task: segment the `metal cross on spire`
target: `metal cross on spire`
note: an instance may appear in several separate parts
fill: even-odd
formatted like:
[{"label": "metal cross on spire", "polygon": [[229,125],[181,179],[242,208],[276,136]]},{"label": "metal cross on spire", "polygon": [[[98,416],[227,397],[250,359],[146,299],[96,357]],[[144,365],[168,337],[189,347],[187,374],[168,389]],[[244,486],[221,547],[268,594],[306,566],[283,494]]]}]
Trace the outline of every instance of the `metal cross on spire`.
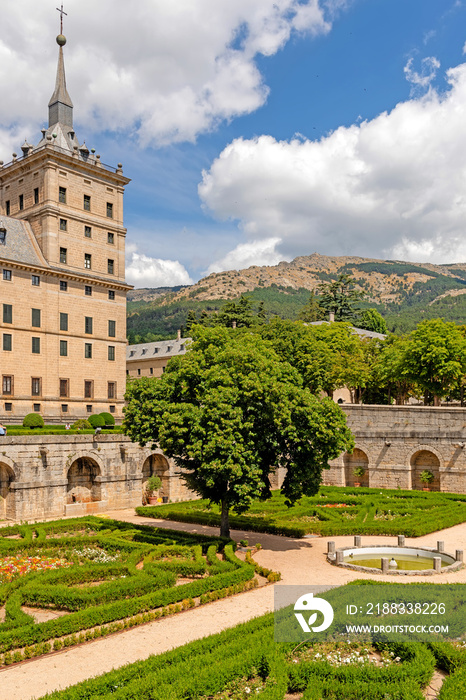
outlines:
[{"label": "metal cross on spire", "polygon": [[56,8],[60,13],[60,34],[63,34],[63,15],[66,15],[67,17],[67,13],[63,11],[63,4],[61,4],[61,8]]}]

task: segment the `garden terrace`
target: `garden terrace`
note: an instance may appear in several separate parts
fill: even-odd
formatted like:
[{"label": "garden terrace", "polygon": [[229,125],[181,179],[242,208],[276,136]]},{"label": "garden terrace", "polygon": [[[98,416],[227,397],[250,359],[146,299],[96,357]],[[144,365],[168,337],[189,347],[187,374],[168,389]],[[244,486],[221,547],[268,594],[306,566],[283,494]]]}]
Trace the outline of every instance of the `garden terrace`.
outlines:
[{"label": "garden terrace", "polygon": [[[334,487],[322,487],[315,497],[304,497],[292,507],[287,507],[283,496],[277,490],[269,501],[256,501],[245,514],[230,514],[230,527],[237,529],[298,537],[302,537],[309,533],[331,536],[351,534],[370,535],[393,535],[402,534],[413,537],[420,536],[461,523],[466,521],[466,495],[431,492]],[[135,509],[138,514],[151,517],[220,527],[220,516],[218,507],[204,499],[188,502]]]},{"label": "garden terrace", "polygon": [[[274,621],[271,613],[223,632],[140,662],[135,663],[64,690],[48,694],[49,700],[121,700],[134,697],[140,700],[243,700],[248,697],[260,697],[264,700],[283,700],[291,694],[297,700],[405,700],[425,700],[424,690],[431,681],[435,667],[449,674],[438,696],[442,700],[457,700],[466,695],[466,650],[462,642],[432,641],[428,643],[407,644],[366,637],[358,639],[330,638],[318,644],[274,643]],[[339,595],[348,587],[334,589],[334,595]]]},{"label": "garden terrace", "polygon": [[224,539],[126,523],[91,516],[34,525],[16,525],[0,529],[0,604],[3,608],[4,621],[0,623],[0,664],[6,665],[106,635],[257,586],[259,573],[274,580],[271,571],[260,569],[251,558],[247,563],[235,557],[234,543]]}]

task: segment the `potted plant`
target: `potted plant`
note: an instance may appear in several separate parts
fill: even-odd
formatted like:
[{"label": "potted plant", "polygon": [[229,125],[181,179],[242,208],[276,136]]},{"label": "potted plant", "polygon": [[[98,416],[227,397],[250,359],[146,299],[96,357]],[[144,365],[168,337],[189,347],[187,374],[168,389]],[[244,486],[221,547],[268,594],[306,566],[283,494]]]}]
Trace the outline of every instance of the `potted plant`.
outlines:
[{"label": "potted plant", "polygon": [[361,486],[361,480],[364,476],[366,471],[363,467],[359,466],[360,467],[356,467],[353,471],[354,476],[356,477],[355,484],[356,488]]},{"label": "potted plant", "polygon": [[430,490],[429,485],[433,482],[434,478],[434,474],[429,470],[424,470],[419,474],[420,481],[424,484],[423,489],[424,491],[428,491]]},{"label": "potted plant", "polygon": [[147,481],[146,486],[146,494],[147,500],[150,505],[157,503],[157,497],[156,493],[160,488],[162,483],[160,477],[156,475],[151,475]]}]

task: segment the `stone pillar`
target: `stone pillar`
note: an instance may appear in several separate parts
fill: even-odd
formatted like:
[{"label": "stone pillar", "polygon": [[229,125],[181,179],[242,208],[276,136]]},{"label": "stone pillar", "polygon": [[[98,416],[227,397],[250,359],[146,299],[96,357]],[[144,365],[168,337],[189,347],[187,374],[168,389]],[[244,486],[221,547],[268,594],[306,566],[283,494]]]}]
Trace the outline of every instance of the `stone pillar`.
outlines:
[{"label": "stone pillar", "polygon": [[456,555],[455,557],[456,561],[461,562],[463,562],[463,550],[456,550]]},{"label": "stone pillar", "polygon": [[388,574],[389,570],[389,559],[387,558],[381,558],[381,565],[382,573],[384,574]]},{"label": "stone pillar", "polygon": [[434,557],[433,560],[434,565],[433,567],[435,571],[435,572],[439,573],[441,570],[441,557]]},{"label": "stone pillar", "polygon": [[335,552],[335,542],[333,541],[329,541],[327,544],[327,553],[330,554],[334,554]]},{"label": "stone pillar", "polygon": [[357,547],[361,547],[361,536],[354,536],[354,546]]},{"label": "stone pillar", "polygon": [[336,554],[336,563],[339,564],[343,564],[344,562],[343,556],[344,558],[344,556],[342,551],[337,551]]},{"label": "stone pillar", "polygon": [[437,551],[440,552],[444,552],[445,550],[445,548],[444,541],[437,541]]},{"label": "stone pillar", "polygon": [[398,541],[398,547],[405,547],[405,536],[403,535],[398,535],[397,539]]}]

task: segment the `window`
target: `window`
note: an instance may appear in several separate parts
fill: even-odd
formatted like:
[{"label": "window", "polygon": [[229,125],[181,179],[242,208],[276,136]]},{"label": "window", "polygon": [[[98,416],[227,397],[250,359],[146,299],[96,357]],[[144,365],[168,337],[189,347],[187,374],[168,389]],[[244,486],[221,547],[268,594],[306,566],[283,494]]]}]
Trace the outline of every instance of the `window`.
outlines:
[{"label": "window", "polygon": [[3,375],[2,378],[2,391],[3,395],[13,395],[13,376],[11,375]]},{"label": "window", "polygon": [[153,351],[153,354],[157,354],[159,352],[159,348],[157,347],[155,347]]},{"label": "window", "polygon": [[85,295],[90,296],[92,295],[92,286],[89,285],[85,285]]},{"label": "window", "polygon": [[35,403],[34,405],[33,403],[33,411],[36,412],[40,412],[41,408],[40,404]]},{"label": "window", "polygon": [[59,227],[61,231],[67,231],[67,220],[63,219],[60,219],[59,222]]},{"label": "window", "polygon": [[34,204],[38,204],[39,202],[39,188],[34,188],[34,195],[33,193],[34,199]]},{"label": "window", "polygon": [[108,335],[111,337],[116,337],[116,322],[113,320],[109,320],[108,323]]},{"label": "window", "polygon": [[153,367],[151,367],[150,370],[150,375],[153,375]]},{"label": "window", "polygon": [[109,290],[108,292],[108,296],[109,300],[114,300],[115,298],[115,291],[113,290]]},{"label": "window", "polygon": [[34,396],[41,396],[41,378],[40,378],[35,377],[31,378],[31,395]]},{"label": "window", "polygon": [[60,397],[68,397],[69,395],[69,379],[60,379],[59,382],[59,393]]},{"label": "window", "polygon": [[12,349],[12,335],[10,334],[3,334],[3,350],[6,351],[11,351]]},{"label": "window", "polygon": [[116,397],[116,382],[108,382],[108,399],[115,399]]},{"label": "window", "polygon": [[142,351],[142,355],[145,355],[147,352],[147,348],[143,348]]},{"label": "window", "polygon": [[92,334],[93,332],[93,318],[91,317],[85,317],[85,333],[88,334]]},{"label": "window", "polygon": [[19,209],[20,211],[24,209],[24,196],[25,195],[21,194],[19,196]]},{"label": "window", "polygon": [[67,262],[67,249],[62,247],[60,247],[60,263],[62,264],[66,264]]},{"label": "window", "polygon": [[34,327],[40,327],[41,325],[41,310],[39,309],[31,309],[32,314],[31,315],[31,325]]},{"label": "window", "polygon": [[12,274],[11,270],[5,270],[4,268],[3,273],[3,280],[7,281],[11,281],[12,279]]},{"label": "window", "polygon": [[60,291],[67,291],[67,282],[62,280],[60,280]]},{"label": "window", "polygon": [[84,350],[85,350],[84,354],[85,358],[92,358],[92,344],[90,343],[85,343],[85,347]]},{"label": "window", "polygon": [[114,233],[110,232],[108,232],[107,235],[107,242],[110,244],[114,244]]},{"label": "window", "polygon": [[5,203],[6,216],[10,216],[10,209],[11,211],[10,204],[10,200],[7,200]]},{"label": "window", "polygon": [[85,269],[91,269],[91,254],[87,253],[85,253],[84,256],[84,265]]},{"label": "window", "polygon": [[137,372],[138,376],[142,375],[141,374],[141,369],[139,368],[138,367]]},{"label": "window", "polygon": [[108,274],[114,274],[114,260],[112,259],[108,259],[107,267],[108,269]]},{"label": "window", "polygon": [[6,229],[4,228],[0,228],[0,245],[6,245]]},{"label": "window", "polygon": [[111,203],[107,202],[106,209],[108,219],[109,218],[113,218],[113,203]]},{"label": "window", "polygon": [[5,403],[5,411],[12,411],[12,403]]},{"label": "window", "polygon": [[85,226],[84,229],[84,236],[88,238],[91,238],[92,236],[92,230],[90,226]]},{"label": "window", "polygon": [[84,383],[84,398],[93,398],[93,381],[91,380],[85,380]]},{"label": "window", "polygon": [[66,203],[66,188],[61,186],[59,186],[59,202],[62,203]]},{"label": "window", "polygon": [[62,404],[61,407],[61,412],[63,413],[67,413],[68,411],[68,404]]},{"label": "window", "polygon": [[91,209],[91,197],[88,195],[84,195],[83,203],[83,207],[85,211],[90,211]]},{"label": "window", "polygon": [[86,405],[86,409],[87,413],[92,413],[92,405]]},{"label": "window", "polygon": [[38,337],[32,337],[32,353],[35,354],[40,354],[40,338]]},{"label": "window", "polygon": [[3,304],[3,323],[6,323],[11,324],[12,322],[12,305],[8,304]]},{"label": "window", "polygon": [[68,341],[64,340],[60,340],[60,356],[64,357],[68,356]]},{"label": "window", "polygon": [[68,331],[68,314],[66,313],[60,312],[60,331]]},{"label": "window", "polygon": [[115,346],[108,346],[108,360],[110,361],[114,361],[115,359]]},{"label": "window", "polygon": [[32,282],[32,286],[40,286],[40,276],[36,275],[32,275],[31,278]]},{"label": "window", "polygon": [[115,413],[115,407],[114,405],[110,405],[110,413]]}]

